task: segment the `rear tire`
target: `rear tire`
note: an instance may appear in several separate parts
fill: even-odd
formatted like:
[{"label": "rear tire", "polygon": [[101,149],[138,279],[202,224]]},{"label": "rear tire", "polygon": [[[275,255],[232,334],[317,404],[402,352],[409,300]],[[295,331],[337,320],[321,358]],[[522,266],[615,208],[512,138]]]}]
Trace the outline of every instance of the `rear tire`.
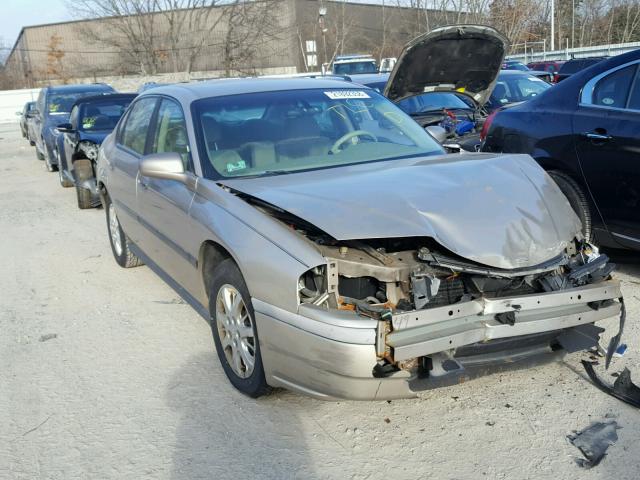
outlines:
[{"label": "rear tire", "polygon": [[110,243],[115,260],[122,268],[133,268],[144,264],[136,255],[131,252],[130,248],[131,242],[124,232],[117,218],[114,206],[109,197],[105,193],[105,210]]},{"label": "rear tire", "polygon": [[76,190],[78,206],[79,209],[87,209],[92,208],[92,194],[90,190],[80,187],[79,184],[88,179],[93,177],[93,170],[91,160],[76,160],[74,163],[74,169],[76,184],[75,188]]},{"label": "rear tire", "polygon": [[587,198],[584,192],[577,182],[570,176],[563,172],[554,170],[547,172],[556,183],[560,189],[567,198],[571,206],[579,218],[582,224],[582,233],[587,241],[592,240],[592,217],[591,212]]},{"label": "rear tire", "polygon": [[214,271],[211,278],[209,296],[209,307],[211,318],[211,326],[216,350],[221,364],[226,375],[233,386],[246,395],[256,398],[269,392],[270,388],[266,382],[260,351],[260,347],[255,320],[255,316],[247,286],[238,267],[232,259],[226,259],[221,262]]}]

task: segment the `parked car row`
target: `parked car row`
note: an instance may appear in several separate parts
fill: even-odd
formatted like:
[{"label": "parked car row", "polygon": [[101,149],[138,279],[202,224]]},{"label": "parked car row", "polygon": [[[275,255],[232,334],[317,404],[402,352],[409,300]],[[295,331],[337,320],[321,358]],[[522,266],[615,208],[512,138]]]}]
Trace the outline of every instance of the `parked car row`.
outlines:
[{"label": "parked car row", "polygon": [[111,132],[136,94],[117,94],[110,86],[103,84],[48,86],[41,90],[37,101],[26,103],[20,123],[23,134],[35,148],[37,158],[44,161],[48,171],[58,171],[60,184],[64,187],[75,187],[79,209],[84,209],[99,206],[100,202],[96,185],[95,164],[100,146],[105,137]]},{"label": "parked car row", "polygon": [[503,63],[502,70],[514,70],[527,72],[550,83],[557,83],[567,78],[573,74],[599,62],[608,57],[585,57],[583,58],[573,58],[569,60],[548,60],[531,62],[525,65],[521,62],[513,60],[508,60]]},{"label": "parked car row", "polygon": [[[412,396],[421,390],[462,381],[492,370],[511,368],[597,345],[602,330],[593,323],[622,314],[620,285],[612,276],[614,265],[585,238],[582,224],[561,189],[531,156],[516,154],[474,153],[447,154],[443,146],[401,107],[425,95],[463,102],[459,110],[475,111],[488,102],[507,48],[506,39],[489,27],[467,25],[439,28],[409,44],[400,56],[382,92],[343,78],[253,78],[157,86],[135,97],[97,152],[96,189],[105,211],[108,236],[116,263],[125,268],[148,264],[210,323],[218,358],[231,384],[244,393],[255,398],[278,386],[320,398],[387,399]],[[65,136],[84,127],[83,112],[98,106],[95,99],[69,109],[72,118],[56,128]],[[78,155],[84,136],[71,137],[65,159]],[[78,183],[77,167],[62,176]],[[451,51],[468,62],[456,62]]]}]

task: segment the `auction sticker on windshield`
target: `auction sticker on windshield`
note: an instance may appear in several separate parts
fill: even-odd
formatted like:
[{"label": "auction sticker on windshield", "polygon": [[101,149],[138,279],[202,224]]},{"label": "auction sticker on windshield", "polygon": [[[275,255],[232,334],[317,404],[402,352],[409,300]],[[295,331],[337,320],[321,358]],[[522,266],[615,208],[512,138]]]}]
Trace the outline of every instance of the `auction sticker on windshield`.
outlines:
[{"label": "auction sticker on windshield", "polygon": [[331,99],[337,100],[342,99],[350,99],[367,98],[371,98],[367,93],[363,91],[351,90],[347,90],[343,91],[325,91],[324,94]]}]

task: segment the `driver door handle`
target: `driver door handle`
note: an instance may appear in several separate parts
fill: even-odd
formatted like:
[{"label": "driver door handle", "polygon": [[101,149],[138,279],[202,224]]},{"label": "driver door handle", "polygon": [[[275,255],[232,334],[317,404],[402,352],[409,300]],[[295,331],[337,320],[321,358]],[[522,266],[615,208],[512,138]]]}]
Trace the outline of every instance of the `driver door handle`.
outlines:
[{"label": "driver door handle", "polygon": [[612,136],[605,133],[587,132],[582,134],[589,140],[594,140],[600,142],[608,141],[612,140]]},{"label": "driver door handle", "polygon": [[148,188],[148,184],[144,181],[143,177],[139,174],[137,178],[137,182],[140,187],[146,190]]}]

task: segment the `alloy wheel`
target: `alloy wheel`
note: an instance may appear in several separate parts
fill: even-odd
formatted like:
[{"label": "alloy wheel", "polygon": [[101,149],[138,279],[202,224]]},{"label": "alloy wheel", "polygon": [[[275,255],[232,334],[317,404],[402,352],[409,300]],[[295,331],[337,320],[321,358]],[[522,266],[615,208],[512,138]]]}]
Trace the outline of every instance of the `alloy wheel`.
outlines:
[{"label": "alloy wheel", "polygon": [[256,340],[254,334],[253,321],[240,292],[233,285],[225,284],[219,289],[216,299],[216,324],[222,348],[228,363],[236,375],[241,378],[249,378],[253,372],[256,360]]},{"label": "alloy wheel", "polygon": [[108,212],[109,214],[109,230],[113,247],[115,251],[118,256],[122,255],[123,250],[122,246],[122,242],[121,231],[113,203],[110,203]]}]

